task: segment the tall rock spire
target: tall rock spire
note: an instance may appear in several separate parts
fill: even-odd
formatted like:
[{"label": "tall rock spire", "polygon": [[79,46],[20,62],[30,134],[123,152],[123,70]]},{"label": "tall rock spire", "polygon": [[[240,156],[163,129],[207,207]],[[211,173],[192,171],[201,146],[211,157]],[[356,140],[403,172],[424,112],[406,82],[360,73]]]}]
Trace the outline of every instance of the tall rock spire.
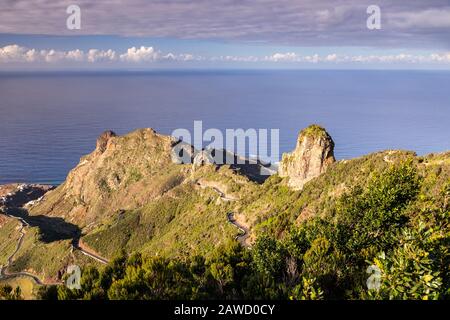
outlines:
[{"label": "tall rock spire", "polygon": [[284,153],[281,161],[278,172],[281,177],[289,177],[288,185],[293,188],[298,190],[302,189],[305,183],[325,172],[330,165],[335,162],[334,153],[334,143],[331,137],[324,128],[317,125],[311,125],[300,132],[295,150],[291,153]]}]

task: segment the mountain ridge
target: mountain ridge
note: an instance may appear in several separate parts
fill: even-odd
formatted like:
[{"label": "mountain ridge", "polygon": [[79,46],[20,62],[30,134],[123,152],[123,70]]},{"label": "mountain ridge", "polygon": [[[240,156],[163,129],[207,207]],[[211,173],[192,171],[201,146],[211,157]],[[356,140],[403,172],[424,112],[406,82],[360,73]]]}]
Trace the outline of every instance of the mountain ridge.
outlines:
[{"label": "mountain ridge", "polygon": [[[43,278],[60,279],[68,264],[99,265],[96,261],[72,250],[73,237],[78,237],[82,243],[106,259],[112,259],[121,249],[129,253],[138,251],[151,256],[185,257],[195,255],[208,255],[218,246],[238,237],[241,232],[229,220],[230,213],[239,219],[238,224],[246,227],[246,243],[252,245],[258,236],[266,233],[283,238],[290,228],[303,224],[315,217],[325,217],[335,210],[341,196],[357,187],[364,187],[372,175],[406,161],[413,163],[428,184],[425,194],[434,195],[450,176],[450,152],[419,157],[414,152],[394,150],[383,151],[350,160],[334,161],[333,151],[334,143],[323,128],[312,126],[300,132],[297,147],[293,152],[296,156],[284,156],[281,165],[289,157],[290,168],[261,181],[255,181],[233,165],[197,164],[177,164],[172,161],[172,149],[179,141],[171,137],[160,135],[152,129],[140,129],[120,137],[109,130],[99,137],[95,150],[80,159],[80,163],[69,173],[65,182],[56,188],[46,192],[42,199],[25,207],[27,219],[38,221],[25,236],[23,248],[18,251],[11,269],[16,271],[31,270]],[[302,181],[300,188],[291,181],[292,173],[305,176],[307,181]],[[51,226],[57,228],[46,236],[44,229]],[[307,172],[311,167],[320,169]]]}]

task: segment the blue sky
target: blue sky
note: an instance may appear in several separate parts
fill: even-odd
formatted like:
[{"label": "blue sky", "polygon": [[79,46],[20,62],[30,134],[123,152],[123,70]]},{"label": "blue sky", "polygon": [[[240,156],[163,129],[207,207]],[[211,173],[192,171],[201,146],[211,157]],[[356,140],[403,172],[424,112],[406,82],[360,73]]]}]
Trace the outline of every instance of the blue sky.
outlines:
[{"label": "blue sky", "polygon": [[[450,69],[450,3],[446,0],[431,0],[427,1],[409,0],[388,1],[324,0],[194,0],[109,0],[97,1],[5,0],[0,3],[0,70],[61,69],[136,69],[187,68],[365,68]],[[369,30],[366,26],[368,5],[376,4],[381,9],[381,30]],[[67,15],[66,10],[70,4],[77,4],[81,11],[81,29],[69,30],[66,26]]]}]

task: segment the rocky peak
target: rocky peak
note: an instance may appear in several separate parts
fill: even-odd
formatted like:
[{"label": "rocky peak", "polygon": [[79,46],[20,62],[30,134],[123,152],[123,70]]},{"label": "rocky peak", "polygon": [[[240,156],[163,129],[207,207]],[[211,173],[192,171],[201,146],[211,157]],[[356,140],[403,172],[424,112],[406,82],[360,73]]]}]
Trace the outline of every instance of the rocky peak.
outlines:
[{"label": "rocky peak", "polygon": [[334,153],[334,143],[331,137],[324,128],[317,125],[311,125],[300,132],[295,150],[291,153],[283,154],[280,164],[278,172],[281,177],[289,177],[288,185],[291,187],[298,190],[302,189],[305,183],[325,172],[330,165],[335,162]]},{"label": "rocky peak", "polygon": [[109,130],[104,132],[97,138],[96,149],[96,150],[102,153],[106,150],[107,145],[110,139],[117,136],[113,131]]},{"label": "rocky peak", "polygon": [[119,210],[124,209],[136,208],[150,200],[161,196],[166,190],[167,186],[171,186],[183,178],[183,167],[172,162],[171,155],[173,141],[170,137],[158,134],[151,128],[134,131],[122,136],[117,136],[113,131],[105,131],[97,140],[97,145],[95,151],[81,158],[79,163],[68,175],[64,183],[57,187],[49,197],[31,207],[29,211],[31,215],[40,215],[44,213],[48,216],[60,217],[84,227],[92,223],[91,228],[98,221]]}]

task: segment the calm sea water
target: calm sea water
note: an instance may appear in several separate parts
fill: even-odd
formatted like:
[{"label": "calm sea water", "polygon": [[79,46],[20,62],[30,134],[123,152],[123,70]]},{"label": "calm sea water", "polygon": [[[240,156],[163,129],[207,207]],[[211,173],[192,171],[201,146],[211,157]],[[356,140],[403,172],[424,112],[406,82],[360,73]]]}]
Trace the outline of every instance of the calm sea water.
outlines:
[{"label": "calm sea water", "polygon": [[19,182],[59,183],[64,180],[69,170],[77,164],[80,157],[94,149],[96,137],[104,130],[111,129],[121,134],[143,127],[151,127],[164,134],[169,134],[176,128],[193,129],[193,120],[202,120],[204,128],[280,128],[280,148],[283,153],[293,149],[299,130],[314,122],[326,127],[336,142],[335,155],[340,159],[360,156],[372,152],[391,148],[413,150],[420,154],[450,150],[450,72],[410,71],[213,71],[207,72],[123,73],[77,74],[69,73],[47,74],[0,74],[0,183]]}]

